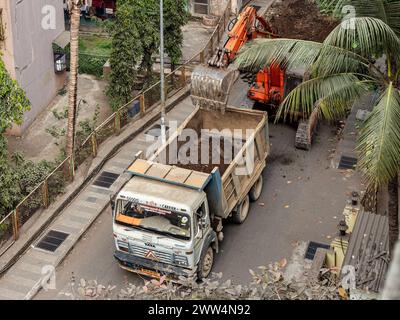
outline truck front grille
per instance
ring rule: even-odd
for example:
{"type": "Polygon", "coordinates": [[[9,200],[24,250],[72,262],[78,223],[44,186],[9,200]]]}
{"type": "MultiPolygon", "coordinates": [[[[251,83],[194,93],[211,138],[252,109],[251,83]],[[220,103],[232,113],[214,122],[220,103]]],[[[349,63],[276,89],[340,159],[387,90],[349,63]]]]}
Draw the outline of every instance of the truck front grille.
{"type": "Polygon", "coordinates": [[[142,258],[145,258],[151,260],[168,264],[173,264],[173,256],[172,254],[158,251],[140,247],[135,245],[130,245],[130,251],[132,255],[142,258]]]}

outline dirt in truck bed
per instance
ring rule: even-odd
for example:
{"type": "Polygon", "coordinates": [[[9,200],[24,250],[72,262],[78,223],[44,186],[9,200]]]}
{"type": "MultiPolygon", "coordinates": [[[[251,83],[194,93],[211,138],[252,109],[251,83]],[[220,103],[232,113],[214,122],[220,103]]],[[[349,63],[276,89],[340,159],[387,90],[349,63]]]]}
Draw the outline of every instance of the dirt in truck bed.
{"type": "Polygon", "coordinates": [[[221,175],[223,175],[245,144],[246,136],[250,136],[253,132],[248,132],[249,129],[256,129],[264,119],[265,114],[257,112],[250,112],[242,110],[227,109],[224,114],[216,111],[200,109],[188,122],[184,127],[193,131],[186,131],[183,138],[178,141],[175,140],[168,145],[165,151],[167,163],[179,166],[181,168],[198,171],[206,173],[211,173],[214,168],[218,167],[221,175]],[[184,156],[185,163],[181,163],[182,156],[184,156]]]}
{"type": "MultiPolygon", "coordinates": [[[[206,173],[211,173],[214,168],[218,167],[221,175],[223,175],[228,168],[232,161],[245,142],[236,140],[233,145],[229,140],[225,141],[222,137],[219,141],[219,147],[217,141],[213,142],[211,138],[201,140],[197,147],[198,149],[198,159],[208,158],[206,161],[197,161],[200,163],[195,163],[183,164],[178,161],[178,166],[186,169],[198,171],[206,173]],[[231,148],[230,152],[227,152],[227,148],[231,148]],[[202,157],[202,153],[205,153],[202,157]],[[226,155],[227,159],[224,159],[226,155]]],[[[190,157],[190,152],[187,152],[185,156],[190,157]]]]}
{"type": "Polygon", "coordinates": [[[279,0],[266,12],[266,18],[278,32],[279,36],[283,38],[299,39],[323,42],[332,30],[337,26],[339,22],[328,16],[321,14],[317,6],[313,1],[307,0],[287,0],[279,1],[279,0]]]}

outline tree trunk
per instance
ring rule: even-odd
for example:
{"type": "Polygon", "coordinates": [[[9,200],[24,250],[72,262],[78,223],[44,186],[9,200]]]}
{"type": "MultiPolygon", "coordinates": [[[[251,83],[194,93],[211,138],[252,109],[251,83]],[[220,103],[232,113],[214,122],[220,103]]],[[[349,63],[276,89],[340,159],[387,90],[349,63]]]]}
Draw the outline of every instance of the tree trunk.
{"type": "Polygon", "coordinates": [[[388,185],[389,202],[388,207],[389,213],[388,211],[389,229],[389,245],[390,255],[392,256],[396,243],[399,238],[399,206],[398,201],[399,197],[398,190],[398,177],[396,176],[395,178],[391,179],[388,185]]]}
{"type": "MultiPolygon", "coordinates": [[[[77,103],[78,64],[79,49],[79,45],[78,41],[79,37],[80,17],[80,10],[79,1],[71,1],[71,8],[70,31],[71,35],[70,42],[70,75],[68,89],[69,89],[68,104],[68,118],[67,139],[66,148],[67,156],[72,156],[71,159],[73,159],[74,153],[75,136],[77,103]]],[[[73,160],[72,163],[73,166],[73,160]]]]}

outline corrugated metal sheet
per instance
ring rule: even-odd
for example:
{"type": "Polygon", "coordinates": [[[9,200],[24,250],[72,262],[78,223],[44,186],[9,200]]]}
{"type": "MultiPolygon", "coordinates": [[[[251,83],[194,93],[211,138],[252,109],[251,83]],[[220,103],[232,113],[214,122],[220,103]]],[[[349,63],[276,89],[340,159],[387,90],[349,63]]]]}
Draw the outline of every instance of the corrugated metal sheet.
{"type": "Polygon", "coordinates": [[[367,290],[378,292],[383,287],[386,273],[388,269],[389,253],[389,236],[388,217],[374,214],[366,212],[360,212],[351,235],[347,252],[342,266],[350,265],[355,267],[356,275],[356,283],[357,289],[367,290]]]}

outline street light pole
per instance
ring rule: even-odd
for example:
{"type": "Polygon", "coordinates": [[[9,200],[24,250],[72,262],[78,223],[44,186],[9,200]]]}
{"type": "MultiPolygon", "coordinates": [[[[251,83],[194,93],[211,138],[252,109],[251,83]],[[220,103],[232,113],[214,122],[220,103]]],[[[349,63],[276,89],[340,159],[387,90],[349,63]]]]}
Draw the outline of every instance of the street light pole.
{"type": "Polygon", "coordinates": [[[165,144],[166,143],[166,139],[165,114],[165,86],[164,63],[164,23],[163,0],[160,0],[160,72],[161,80],[160,82],[161,88],[161,135],[162,143],[165,144]]]}

